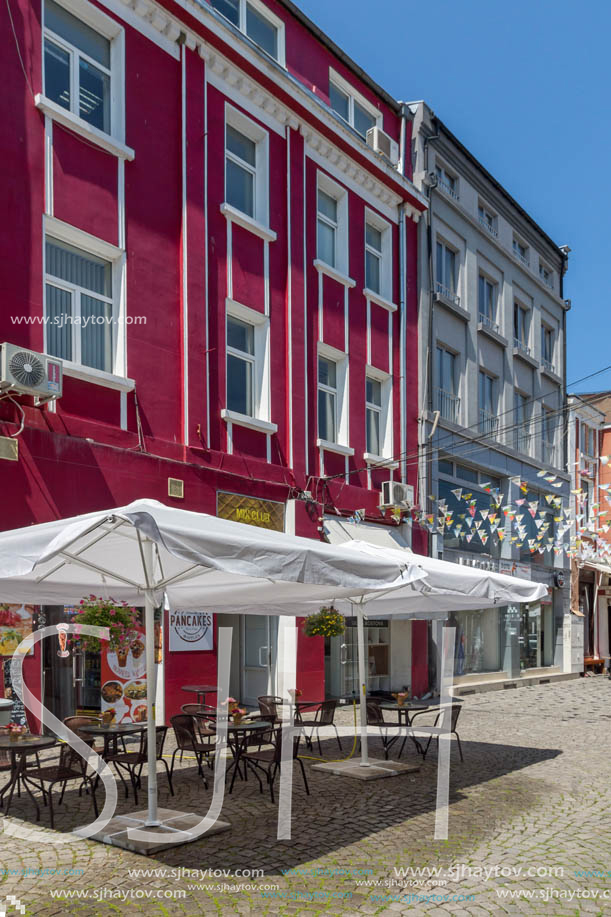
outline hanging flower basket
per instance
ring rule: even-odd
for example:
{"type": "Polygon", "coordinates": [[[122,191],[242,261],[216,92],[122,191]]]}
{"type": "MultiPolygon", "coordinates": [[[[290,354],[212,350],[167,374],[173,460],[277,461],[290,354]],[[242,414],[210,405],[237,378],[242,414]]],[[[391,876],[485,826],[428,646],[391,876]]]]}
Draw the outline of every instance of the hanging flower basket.
{"type": "MultiPolygon", "coordinates": [[[[126,655],[133,642],[139,639],[139,634],[136,628],[138,621],[139,614],[137,609],[130,606],[126,602],[118,603],[113,598],[103,599],[92,594],[81,601],[74,622],[81,625],[91,625],[109,628],[110,636],[109,646],[110,650],[126,655]]],[[[98,638],[85,635],[75,635],[72,639],[81,651],[88,652],[99,652],[102,644],[98,638]]]]}
{"type": "Polygon", "coordinates": [[[307,617],[305,621],[303,630],[306,636],[312,637],[317,636],[331,637],[336,636],[341,636],[345,630],[345,619],[333,606],[320,608],[320,611],[307,617]]]}

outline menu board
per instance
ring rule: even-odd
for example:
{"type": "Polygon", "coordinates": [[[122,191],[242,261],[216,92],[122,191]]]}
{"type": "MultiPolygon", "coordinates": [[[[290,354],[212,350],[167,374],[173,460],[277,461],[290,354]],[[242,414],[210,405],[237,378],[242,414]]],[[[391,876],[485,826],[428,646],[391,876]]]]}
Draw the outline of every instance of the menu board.
{"type": "MultiPolygon", "coordinates": [[[[27,636],[31,635],[33,628],[33,619],[40,609],[38,605],[25,605],[0,603],[0,656],[11,656],[27,636]]],[[[30,649],[30,654],[34,651],[30,649]]]]}
{"type": "Polygon", "coordinates": [[[119,651],[111,650],[103,644],[101,666],[101,706],[102,712],[114,710],[114,723],[145,722],[147,717],[146,706],[146,665],[144,628],[137,627],[138,635],[127,650],[119,651]]]}

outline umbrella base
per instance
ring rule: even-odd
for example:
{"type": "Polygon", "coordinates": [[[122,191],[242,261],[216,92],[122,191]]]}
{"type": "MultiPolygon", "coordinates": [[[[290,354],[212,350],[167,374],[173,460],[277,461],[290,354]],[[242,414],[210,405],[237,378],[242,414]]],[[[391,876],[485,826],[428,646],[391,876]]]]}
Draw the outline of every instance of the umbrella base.
{"type": "Polygon", "coordinates": [[[354,758],[344,761],[313,765],[313,770],[325,772],[332,775],[362,780],[373,780],[404,775],[410,773],[414,773],[420,770],[420,765],[391,761],[382,761],[378,759],[370,759],[368,766],[362,766],[360,758],[354,758]]]}
{"type": "Polygon", "coordinates": [[[144,810],[127,815],[114,816],[105,828],[90,839],[103,843],[119,847],[144,856],[152,856],[182,844],[189,843],[230,829],[230,823],[218,820],[203,834],[196,829],[202,818],[201,814],[189,813],[166,809],[158,809],[159,826],[146,827],[148,812],[144,810]],[[151,840],[137,837],[141,831],[158,835],[158,840],[151,840]]]}

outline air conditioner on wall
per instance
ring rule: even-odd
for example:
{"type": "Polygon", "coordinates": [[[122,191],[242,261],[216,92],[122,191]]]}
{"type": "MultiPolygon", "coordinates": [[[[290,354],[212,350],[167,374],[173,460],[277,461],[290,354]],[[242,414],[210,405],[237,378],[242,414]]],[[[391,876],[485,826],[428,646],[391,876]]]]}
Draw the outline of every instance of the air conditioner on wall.
{"type": "Polygon", "coordinates": [[[413,486],[393,481],[387,481],[382,483],[381,499],[380,506],[396,506],[404,509],[408,509],[412,507],[414,503],[414,490],[413,486]]]}
{"type": "Polygon", "coordinates": [[[62,360],[8,343],[3,343],[0,347],[0,392],[11,392],[34,396],[39,404],[62,396],[62,360]]]}
{"type": "Polygon", "coordinates": [[[397,165],[399,158],[399,146],[392,138],[379,127],[375,126],[367,130],[366,138],[368,145],[377,153],[385,157],[393,166],[397,165]]]}

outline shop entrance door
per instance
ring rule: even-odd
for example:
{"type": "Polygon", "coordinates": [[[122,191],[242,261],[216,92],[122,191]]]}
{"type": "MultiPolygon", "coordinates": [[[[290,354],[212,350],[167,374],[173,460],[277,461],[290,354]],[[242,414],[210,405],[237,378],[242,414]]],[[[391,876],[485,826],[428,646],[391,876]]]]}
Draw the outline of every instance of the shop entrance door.
{"type": "MultiPolygon", "coordinates": [[[[44,706],[60,720],[77,713],[88,714],[99,714],[101,705],[100,696],[100,653],[80,653],[71,648],[69,657],[63,658],[58,655],[59,645],[55,637],[47,637],[42,642],[43,666],[43,692],[44,706]]],[[[64,621],[70,623],[73,619],[73,609],[62,606],[45,606],[44,611],[46,625],[54,625],[64,621]]],[[[43,710],[43,729],[45,723],[43,710]]]]}
{"type": "Polygon", "coordinates": [[[277,618],[263,615],[252,614],[242,616],[242,687],[240,700],[245,704],[257,708],[259,696],[275,694],[276,651],[277,645],[277,618]]]}

